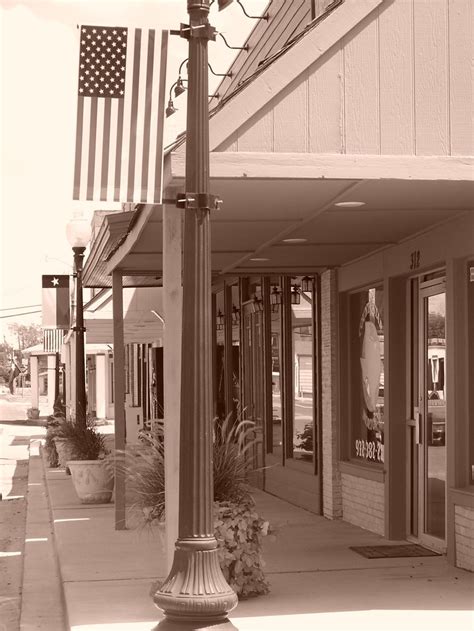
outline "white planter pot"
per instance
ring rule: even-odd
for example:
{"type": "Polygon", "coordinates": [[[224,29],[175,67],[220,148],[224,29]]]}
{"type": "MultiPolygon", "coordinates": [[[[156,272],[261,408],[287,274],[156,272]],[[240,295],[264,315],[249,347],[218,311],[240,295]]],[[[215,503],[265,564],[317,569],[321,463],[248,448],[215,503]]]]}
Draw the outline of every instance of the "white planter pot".
{"type": "Polygon", "coordinates": [[[107,503],[111,501],[114,484],[113,472],[108,468],[102,460],[71,460],[66,464],[70,469],[75,490],[81,502],[85,504],[100,503],[107,503]]]}

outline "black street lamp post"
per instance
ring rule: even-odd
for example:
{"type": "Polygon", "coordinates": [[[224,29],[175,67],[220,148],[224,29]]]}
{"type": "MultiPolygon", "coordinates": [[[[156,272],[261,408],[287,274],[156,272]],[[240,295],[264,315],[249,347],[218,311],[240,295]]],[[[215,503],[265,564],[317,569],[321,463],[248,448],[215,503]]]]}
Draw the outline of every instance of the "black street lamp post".
{"type": "Polygon", "coordinates": [[[74,275],[76,279],[76,321],[74,329],[75,333],[75,422],[84,427],[86,426],[86,409],[85,364],[85,351],[84,336],[85,330],[83,312],[83,296],[82,277],[84,254],[87,245],[90,239],[91,230],[88,222],[81,215],[76,215],[67,225],[66,232],[68,240],[72,247],[74,254],[74,275]]]}
{"type": "Polygon", "coordinates": [[[215,30],[208,22],[210,0],[187,0],[190,21],[189,28],[181,27],[181,35],[189,39],[186,154],[186,193],[179,196],[178,205],[184,209],[183,321],[179,483],[179,529],[172,568],[166,580],[154,596],[154,603],[164,611],[167,622],[181,629],[188,628],[185,623],[213,625],[227,619],[227,614],[237,605],[237,597],[224,578],[219,564],[217,544],[213,524],[212,441],[212,368],[211,337],[212,331],[211,302],[210,211],[217,208],[217,200],[209,191],[208,55],[207,51],[208,39],[215,40],[215,30]]]}

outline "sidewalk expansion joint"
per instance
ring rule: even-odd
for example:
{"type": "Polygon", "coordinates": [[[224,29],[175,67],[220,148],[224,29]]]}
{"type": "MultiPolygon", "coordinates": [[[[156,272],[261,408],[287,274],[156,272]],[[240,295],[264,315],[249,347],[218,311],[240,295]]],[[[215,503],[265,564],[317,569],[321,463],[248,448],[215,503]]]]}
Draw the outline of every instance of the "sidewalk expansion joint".
{"type": "Polygon", "coordinates": [[[153,581],[157,581],[161,580],[164,581],[166,577],[146,576],[142,577],[131,577],[109,578],[94,578],[88,579],[68,580],[64,580],[63,583],[64,585],[69,584],[74,584],[110,582],[135,581],[146,581],[150,580],[153,581]]]}
{"type": "MultiPolygon", "coordinates": [[[[407,567],[403,565],[388,566],[379,564],[378,566],[366,567],[353,567],[331,568],[322,568],[303,570],[297,570],[277,571],[265,572],[269,576],[274,575],[297,574],[329,573],[342,572],[351,572],[370,571],[377,570],[375,571],[386,570],[390,570],[403,568],[407,569],[407,567]]],[[[421,567],[413,565],[411,568],[421,567]]]]}

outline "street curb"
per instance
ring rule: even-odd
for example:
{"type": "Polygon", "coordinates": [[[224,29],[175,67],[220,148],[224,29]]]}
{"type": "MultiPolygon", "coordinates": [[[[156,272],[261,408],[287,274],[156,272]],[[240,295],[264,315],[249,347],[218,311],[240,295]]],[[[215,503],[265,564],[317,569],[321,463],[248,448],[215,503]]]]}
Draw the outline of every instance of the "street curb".
{"type": "Polygon", "coordinates": [[[52,512],[46,480],[44,464],[39,441],[30,441],[29,462],[25,543],[22,589],[22,601],[20,623],[20,631],[65,631],[69,628],[67,624],[67,612],[52,517],[52,512]]]}

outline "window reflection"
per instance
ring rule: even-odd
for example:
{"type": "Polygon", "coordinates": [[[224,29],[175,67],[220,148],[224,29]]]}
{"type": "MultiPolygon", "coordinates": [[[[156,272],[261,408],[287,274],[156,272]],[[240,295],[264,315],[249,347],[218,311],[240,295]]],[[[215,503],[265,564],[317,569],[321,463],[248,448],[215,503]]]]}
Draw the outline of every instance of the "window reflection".
{"type": "Polygon", "coordinates": [[[231,315],[232,329],[232,405],[234,416],[236,419],[239,415],[240,401],[240,323],[241,311],[239,307],[239,284],[234,284],[231,289],[232,301],[232,311],[231,315]]]}
{"type": "Polygon", "coordinates": [[[282,431],[282,408],[281,385],[281,301],[282,298],[281,287],[280,281],[272,278],[272,285],[270,295],[271,327],[271,351],[272,385],[272,404],[273,434],[273,453],[279,457],[282,453],[283,438],[282,431]]]}
{"type": "Polygon", "coordinates": [[[224,312],[224,292],[221,291],[216,294],[216,317],[215,321],[216,335],[216,416],[220,419],[224,419],[226,415],[225,380],[225,328],[224,323],[225,319],[224,312]]]}

